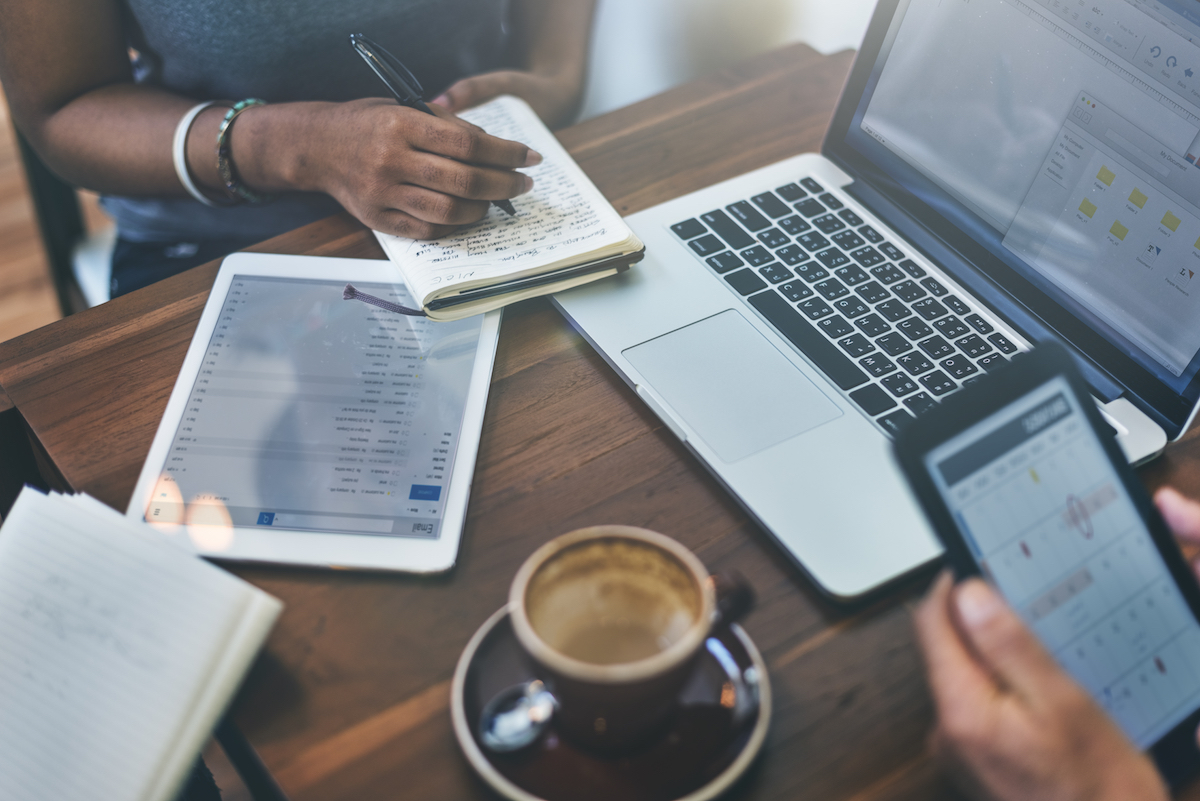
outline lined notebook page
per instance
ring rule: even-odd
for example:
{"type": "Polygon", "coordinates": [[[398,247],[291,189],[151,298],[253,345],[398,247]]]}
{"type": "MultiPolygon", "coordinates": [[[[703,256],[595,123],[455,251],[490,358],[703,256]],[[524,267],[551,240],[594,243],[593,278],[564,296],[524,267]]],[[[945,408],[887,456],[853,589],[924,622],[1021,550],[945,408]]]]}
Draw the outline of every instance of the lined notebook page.
{"type": "Polygon", "coordinates": [[[496,137],[522,142],[544,156],[542,164],[522,171],[534,178],[534,190],[512,201],[518,215],[510,216],[493,206],[482,221],[436,241],[415,241],[375,232],[386,253],[400,268],[410,289],[422,304],[449,284],[475,286],[568,258],[620,245],[633,237],[632,232],[525,101],[507,95],[460,115],[496,137]]]}
{"type": "Polygon", "coordinates": [[[198,716],[215,718],[220,710],[199,708],[214,681],[233,687],[242,678],[218,675],[228,668],[228,649],[242,650],[241,671],[256,652],[281,605],[253,587],[161,539],[157,533],[91,501],[44,496],[26,488],[0,530],[0,775],[5,799],[160,799],[173,794],[179,775],[192,765],[206,733],[185,735],[189,722],[198,716]],[[258,634],[238,643],[249,615],[261,618],[258,634]]]}

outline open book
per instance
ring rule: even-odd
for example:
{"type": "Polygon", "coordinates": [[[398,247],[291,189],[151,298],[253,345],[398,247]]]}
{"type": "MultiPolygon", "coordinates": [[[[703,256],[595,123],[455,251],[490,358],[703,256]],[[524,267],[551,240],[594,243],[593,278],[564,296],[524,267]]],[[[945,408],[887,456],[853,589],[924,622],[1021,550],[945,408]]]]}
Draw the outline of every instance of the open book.
{"type": "Polygon", "coordinates": [[[16,800],[127,799],[131,801],[167,801],[175,797],[282,608],[278,600],[169,542],[145,524],[136,523],[88,496],[46,496],[26,487],[0,529],[0,778],[0,797],[16,800]]]}
{"type": "Polygon", "coordinates": [[[645,247],[532,110],[524,101],[507,95],[461,114],[462,118],[501,138],[522,142],[543,155],[544,162],[525,171],[535,180],[532,191],[512,201],[518,214],[512,217],[493,207],[486,218],[437,241],[417,241],[375,232],[384,250],[399,269],[410,292],[430,319],[457,319],[495,309],[519,300],[555,292],[620,272],[641,259],[645,247]]]}

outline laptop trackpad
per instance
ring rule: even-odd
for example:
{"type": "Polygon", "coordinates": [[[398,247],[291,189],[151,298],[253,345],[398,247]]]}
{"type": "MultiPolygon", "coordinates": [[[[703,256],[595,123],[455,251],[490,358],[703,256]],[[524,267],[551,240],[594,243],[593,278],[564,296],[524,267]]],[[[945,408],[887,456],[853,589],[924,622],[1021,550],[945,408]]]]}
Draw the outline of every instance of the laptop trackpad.
{"type": "Polygon", "coordinates": [[[732,463],[840,417],[843,412],[737,311],[731,309],[623,351],[623,353],[652,389],[727,463],[732,463]]]}

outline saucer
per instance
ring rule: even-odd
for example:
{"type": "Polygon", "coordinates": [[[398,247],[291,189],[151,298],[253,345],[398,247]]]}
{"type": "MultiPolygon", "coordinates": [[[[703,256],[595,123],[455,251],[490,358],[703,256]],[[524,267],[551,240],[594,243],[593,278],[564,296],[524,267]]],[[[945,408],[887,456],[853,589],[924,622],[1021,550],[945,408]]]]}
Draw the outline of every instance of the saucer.
{"type": "Polygon", "coordinates": [[[478,739],[478,723],[483,706],[501,690],[535,679],[513,631],[506,607],[489,618],[468,643],[457,665],[452,685],[451,710],[455,736],[473,768],[494,790],[512,801],[673,801],[707,801],[727,789],[747,770],[764,743],[771,714],[771,692],[765,661],[745,632],[736,623],[710,635],[693,673],[679,695],[679,706],[666,733],[635,753],[617,758],[602,757],[576,748],[551,729],[536,744],[513,754],[495,754],[483,748],[478,739]]]}

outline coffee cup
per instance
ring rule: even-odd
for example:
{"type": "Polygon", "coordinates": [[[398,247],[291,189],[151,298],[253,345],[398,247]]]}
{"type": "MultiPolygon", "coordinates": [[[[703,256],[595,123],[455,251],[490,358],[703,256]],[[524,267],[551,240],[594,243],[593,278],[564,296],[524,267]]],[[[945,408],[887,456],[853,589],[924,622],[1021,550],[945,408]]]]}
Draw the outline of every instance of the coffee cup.
{"type": "Polygon", "coordinates": [[[730,623],[754,603],[746,582],[711,578],[697,557],[676,541],[651,531],[627,526],[600,526],[568,533],[539,548],[518,571],[510,590],[509,609],[513,630],[534,671],[558,702],[553,719],[556,731],[583,749],[615,755],[641,746],[665,725],[713,627],[730,623]]]}

